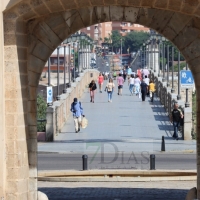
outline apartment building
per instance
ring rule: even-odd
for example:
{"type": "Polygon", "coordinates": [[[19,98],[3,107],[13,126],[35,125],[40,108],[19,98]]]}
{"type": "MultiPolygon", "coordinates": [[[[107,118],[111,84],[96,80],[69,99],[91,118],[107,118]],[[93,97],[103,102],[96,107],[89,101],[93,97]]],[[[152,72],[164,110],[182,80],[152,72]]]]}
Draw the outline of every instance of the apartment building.
{"type": "Polygon", "coordinates": [[[93,39],[94,39],[95,31],[95,26],[98,30],[98,34],[99,42],[105,38],[105,37],[109,38],[109,36],[112,32],[113,30],[117,30],[122,34],[120,35],[124,36],[128,33],[132,31],[140,31],[149,32],[150,30],[150,29],[141,25],[137,24],[130,23],[124,22],[107,22],[98,24],[82,29],[80,30],[88,35],[93,39]]]}

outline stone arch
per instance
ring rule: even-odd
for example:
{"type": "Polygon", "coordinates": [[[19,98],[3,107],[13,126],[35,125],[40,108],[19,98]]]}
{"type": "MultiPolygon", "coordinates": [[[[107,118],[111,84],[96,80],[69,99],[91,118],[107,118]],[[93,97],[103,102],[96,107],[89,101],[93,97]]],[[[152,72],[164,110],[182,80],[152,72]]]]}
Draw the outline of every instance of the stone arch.
{"type": "MultiPolygon", "coordinates": [[[[199,65],[200,57],[200,21],[199,17],[200,13],[200,4],[198,0],[162,0],[111,0],[107,1],[99,0],[78,0],[74,1],[60,0],[19,0],[17,4],[11,5],[4,11],[4,62],[5,68],[4,72],[5,94],[5,120],[6,150],[7,162],[5,163],[6,169],[6,182],[5,187],[6,199],[37,199],[37,150],[36,127],[36,90],[42,70],[47,59],[55,48],[65,39],[70,35],[82,28],[98,23],[110,21],[124,21],[141,24],[151,28],[163,35],[175,44],[186,58],[194,75],[197,91],[197,100],[199,103],[200,95],[199,89],[200,87],[200,69],[199,65]]],[[[198,196],[200,196],[200,165],[197,161],[198,177],[198,196]]],[[[200,149],[198,145],[200,141],[197,136],[197,152],[200,156],[200,149]]],[[[197,121],[199,124],[200,111],[198,102],[198,117],[197,121]]],[[[198,126],[197,134],[200,131],[198,126]]]]}

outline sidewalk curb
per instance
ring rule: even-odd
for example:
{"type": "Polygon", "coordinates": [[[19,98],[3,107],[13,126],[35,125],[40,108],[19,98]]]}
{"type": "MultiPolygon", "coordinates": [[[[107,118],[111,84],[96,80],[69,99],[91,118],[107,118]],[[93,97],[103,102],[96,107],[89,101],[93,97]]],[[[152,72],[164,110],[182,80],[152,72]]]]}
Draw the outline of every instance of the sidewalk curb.
{"type": "Polygon", "coordinates": [[[39,172],[38,177],[38,181],[62,182],[141,182],[162,181],[190,181],[197,180],[197,174],[195,170],[158,170],[154,171],[146,170],[90,170],[88,171],[49,171],[39,172]]]}

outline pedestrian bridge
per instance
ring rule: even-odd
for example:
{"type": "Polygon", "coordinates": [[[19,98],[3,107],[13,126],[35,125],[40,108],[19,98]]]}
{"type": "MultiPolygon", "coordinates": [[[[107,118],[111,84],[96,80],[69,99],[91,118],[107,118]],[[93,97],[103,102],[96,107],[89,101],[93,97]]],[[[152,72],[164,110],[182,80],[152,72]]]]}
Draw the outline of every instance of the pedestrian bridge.
{"type": "MultiPolygon", "coordinates": [[[[182,139],[182,133],[179,134],[179,141],[172,140],[173,128],[169,120],[169,115],[166,111],[165,106],[160,103],[160,98],[156,97],[154,103],[151,102],[148,96],[144,103],[137,95],[130,96],[127,82],[125,82],[122,96],[117,95],[117,86],[114,90],[112,103],[108,103],[107,92],[100,93],[98,88],[95,95],[95,103],[91,103],[88,90],[85,88],[79,100],[81,101],[84,111],[84,113],[89,121],[89,126],[85,129],[81,129],[80,133],[75,133],[73,119],[72,115],[69,111],[71,103],[76,95],[71,95],[67,94],[69,100],[67,100],[68,107],[65,107],[65,101],[55,102],[53,106],[57,107],[54,114],[52,114],[52,108],[48,108],[47,119],[51,119],[57,123],[47,122],[47,138],[53,138],[54,143],[38,143],[38,150],[42,152],[79,153],[95,152],[96,150],[95,146],[100,143],[104,145],[104,152],[108,153],[119,152],[149,152],[149,153],[161,151],[161,140],[163,135],[165,139],[166,151],[176,151],[195,150],[196,148],[196,141],[186,141],[182,139]],[[66,122],[61,123],[60,120],[66,118],[66,112],[68,113],[66,122]],[[55,129],[54,133],[50,132],[55,129]],[[53,124],[56,126],[53,129],[53,124]]],[[[85,72],[90,74],[92,73],[95,77],[95,70],[85,72]]],[[[79,87],[78,82],[76,87],[79,87]]],[[[91,76],[90,79],[95,78],[91,76]]],[[[104,85],[105,87],[106,82],[105,80],[104,85]]]]}

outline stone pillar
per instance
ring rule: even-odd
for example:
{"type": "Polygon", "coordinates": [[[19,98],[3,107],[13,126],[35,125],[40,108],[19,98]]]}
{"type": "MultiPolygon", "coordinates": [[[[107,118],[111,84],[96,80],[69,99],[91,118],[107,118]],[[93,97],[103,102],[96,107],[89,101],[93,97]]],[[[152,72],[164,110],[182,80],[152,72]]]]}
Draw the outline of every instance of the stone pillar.
{"type": "MultiPolygon", "coordinates": [[[[5,124],[4,117],[4,111],[5,109],[4,98],[0,98],[0,181],[0,199],[5,199],[5,165],[5,129],[4,122],[5,124]]],[[[1,65],[0,72],[0,96],[3,97],[4,97],[4,75],[4,41],[3,36],[4,38],[3,20],[3,16],[2,12],[1,12],[0,17],[0,67],[1,65]]],[[[0,5],[0,12],[1,10],[2,11],[1,6],[3,5],[0,5]]]]}
{"type": "Polygon", "coordinates": [[[36,199],[37,183],[37,161],[36,163],[37,154],[32,154],[32,151],[37,151],[37,145],[32,143],[32,137],[36,137],[36,129],[34,129],[34,134],[31,135],[33,128],[27,125],[33,120],[36,124],[36,101],[34,102],[35,106],[35,111],[34,115],[29,115],[29,113],[32,109],[32,105],[29,103],[28,84],[27,61],[27,37],[25,29],[25,24],[21,21],[10,18],[4,19],[4,40],[5,38],[4,47],[4,82],[5,86],[4,91],[5,111],[5,122],[6,144],[6,195],[5,199],[19,199],[28,200],[36,199]],[[32,165],[34,161],[35,173],[32,173],[32,165]],[[29,156],[31,159],[27,160],[29,156]],[[32,178],[28,179],[30,175],[32,178]]]}

